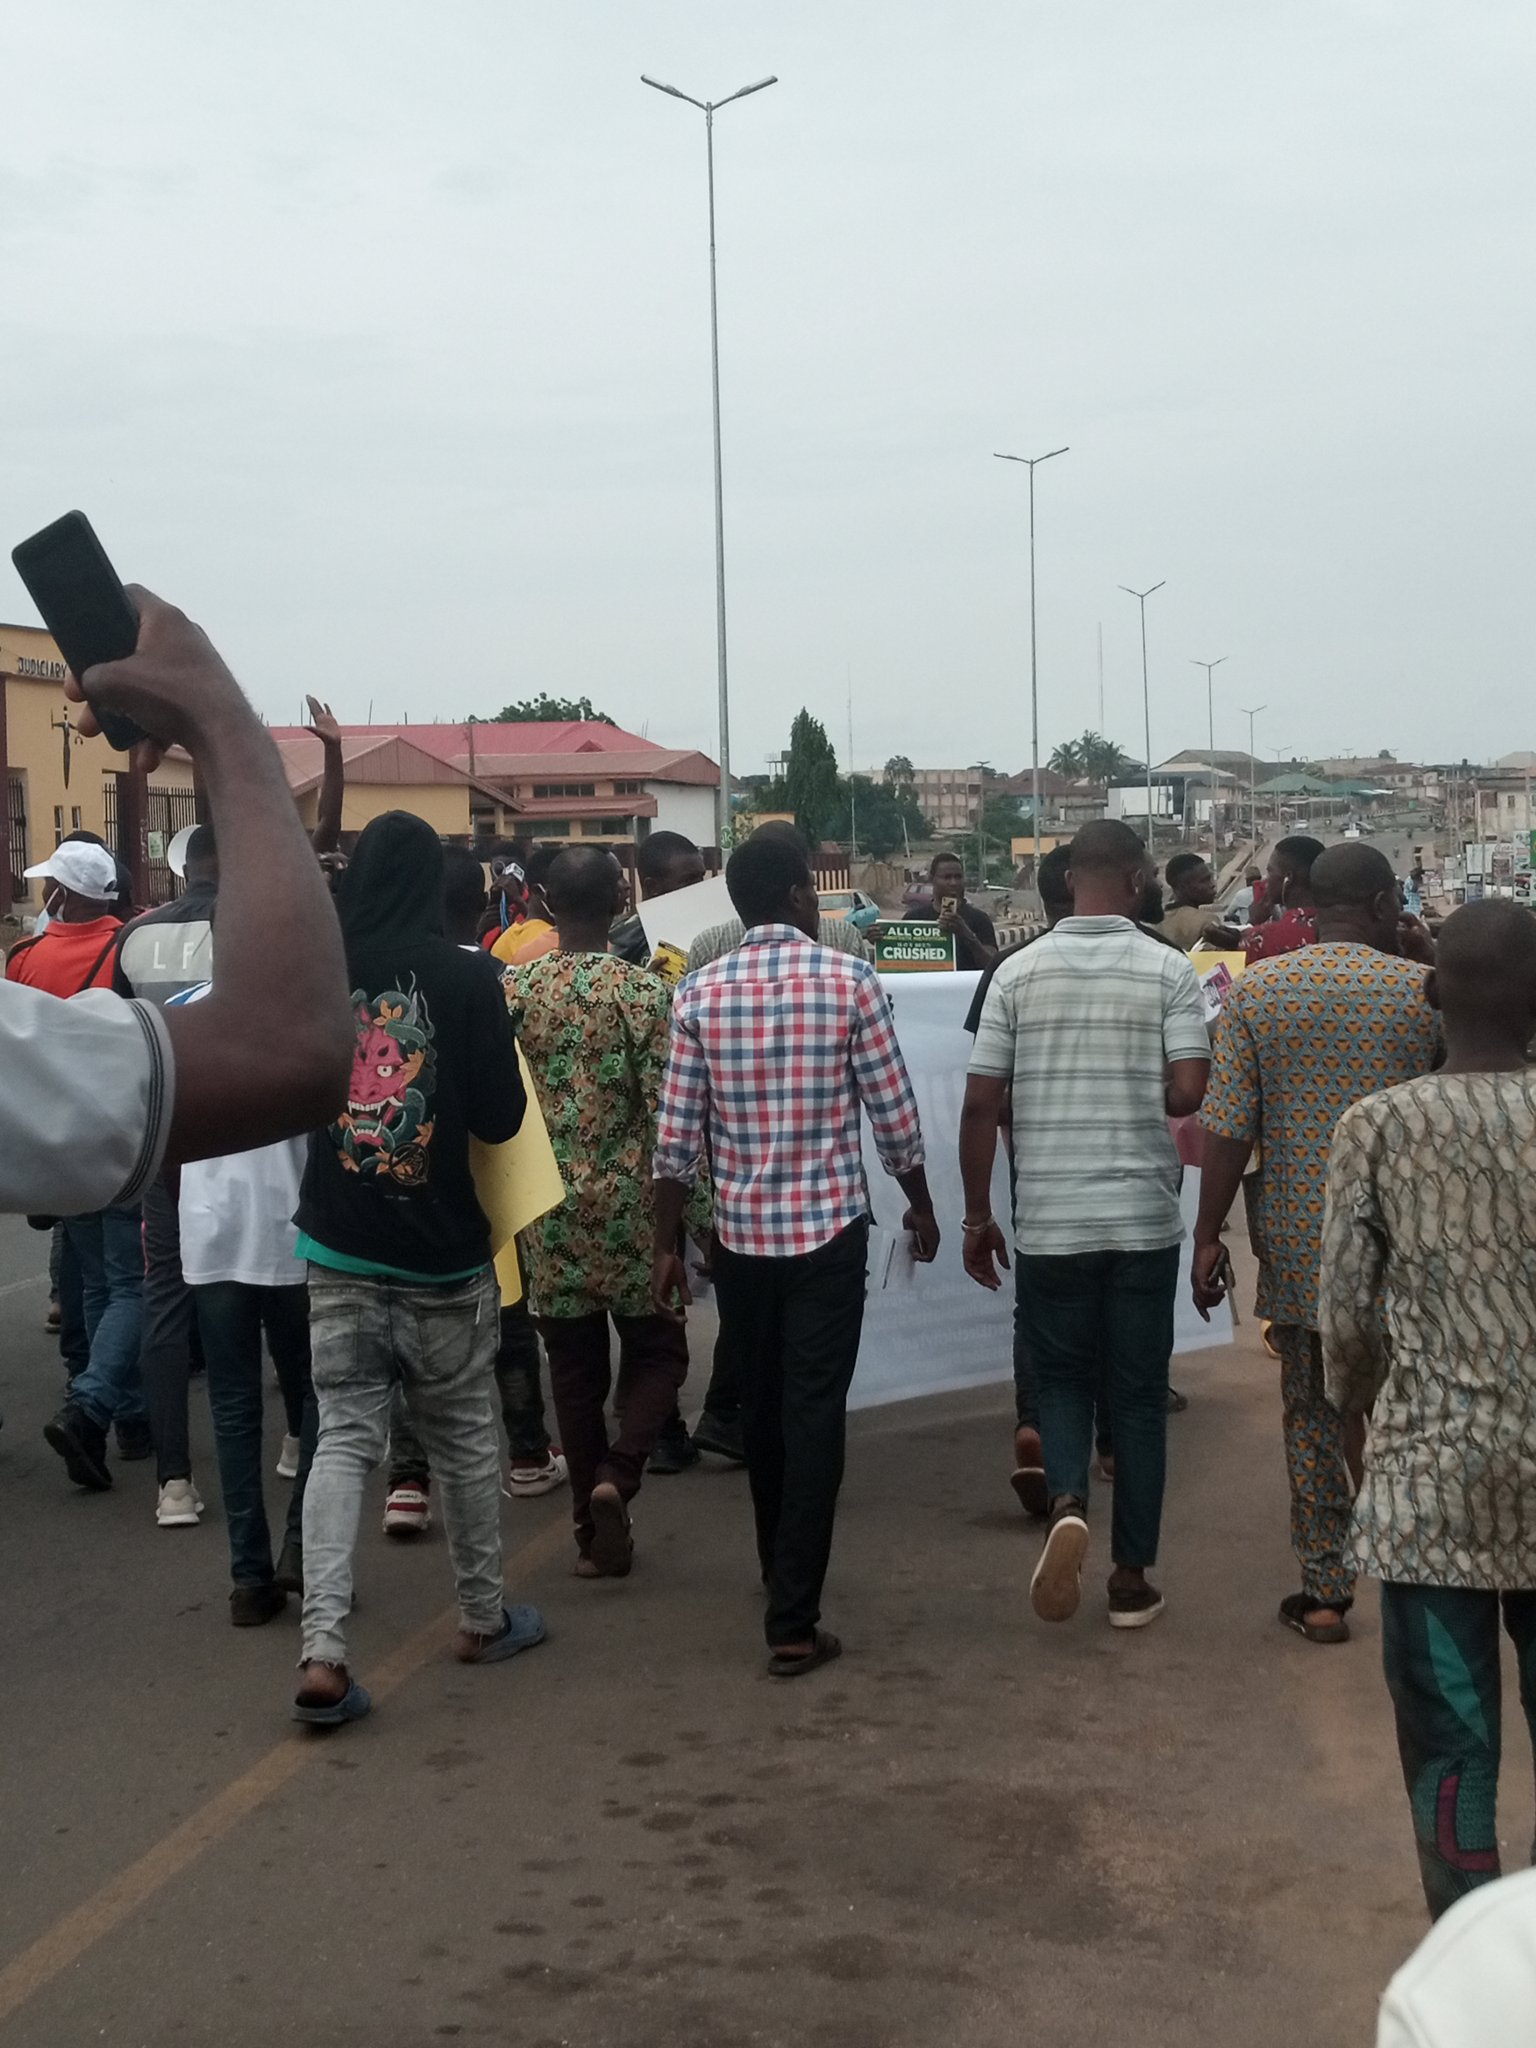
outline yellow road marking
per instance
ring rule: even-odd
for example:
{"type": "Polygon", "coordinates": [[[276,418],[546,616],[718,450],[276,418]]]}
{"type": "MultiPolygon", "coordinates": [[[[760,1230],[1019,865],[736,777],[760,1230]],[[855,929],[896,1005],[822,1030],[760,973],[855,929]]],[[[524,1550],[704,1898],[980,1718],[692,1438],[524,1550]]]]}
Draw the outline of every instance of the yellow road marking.
{"type": "MultiPolygon", "coordinates": [[[[55,1922],[0,1971],[0,2026],[16,2011],[277,1792],[325,1748],[313,1735],[295,1726],[292,1733],[80,1905],[55,1922]]],[[[457,1625],[456,1606],[433,1618],[367,1674],[367,1687],[376,1702],[388,1697],[443,1650],[445,1635],[457,1625]]],[[[506,1559],[506,1577],[515,1582],[539,1566],[570,1540],[568,1520],[562,1517],[506,1559]]]]}

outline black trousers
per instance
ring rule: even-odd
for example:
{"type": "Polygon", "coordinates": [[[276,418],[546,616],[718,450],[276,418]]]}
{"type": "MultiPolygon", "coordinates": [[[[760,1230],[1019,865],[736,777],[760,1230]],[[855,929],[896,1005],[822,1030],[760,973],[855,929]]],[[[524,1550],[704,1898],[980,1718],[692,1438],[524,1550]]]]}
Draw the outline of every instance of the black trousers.
{"type": "Polygon", "coordinates": [[[770,1648],[807,1641],[818,1621],[844,1464],[847,1396],[855,1366],[864,1314],[869,1221],[863,1218],[808,1255],[778,1258],[741,1255],[720,1245],[714,1267],[723,1338],[739,1366],[743,1438],[755,1516],[759,1559],[770,1596],[764,1631],[770,1648]]]}

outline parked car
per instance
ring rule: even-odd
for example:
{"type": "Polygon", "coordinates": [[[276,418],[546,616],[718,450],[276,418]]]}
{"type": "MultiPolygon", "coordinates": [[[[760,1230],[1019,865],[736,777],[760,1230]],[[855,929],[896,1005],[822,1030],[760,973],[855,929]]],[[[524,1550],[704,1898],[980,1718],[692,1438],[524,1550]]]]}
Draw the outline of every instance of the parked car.
{"type": "Polygon", "coordinates": [[[878,905],[872,897],[862,890],[853,889],[824,892],[819,896],[822,915],[843,920],[864,932],[878,922],[881,914],[878,905]]]}

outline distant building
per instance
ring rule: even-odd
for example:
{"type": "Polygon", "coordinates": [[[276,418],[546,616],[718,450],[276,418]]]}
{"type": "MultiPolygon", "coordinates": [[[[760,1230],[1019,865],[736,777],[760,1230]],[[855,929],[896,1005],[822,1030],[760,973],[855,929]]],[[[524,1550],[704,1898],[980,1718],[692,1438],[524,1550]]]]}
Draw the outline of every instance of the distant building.
{"type": "MultiPolygon", "coordinates": [[[[717,764],[699,751],[664,749],[641,737],[595,721],[504,723],[470,721],[451,724],[410,723],[342,727],[345,740],[400,741],[457,771],[478,793],[471,802],[469,828],[476,837],[491,838],[504,831],[504,812],[515,813],[517,836],[540,840],[569,838],[604,843],[638,842],[656,828],[677,831],[704,848],[715,842],[715,802],[720,778],[717,764]]],[[[279,742],[307,739],[304,727],[274,729],[279,742]]]]}
{"type": "Polygon", "coordinates": [[[6,856],[0,863],[0,914],[40,909],[39,885],[25,881],[23,869],[44,859],[72,830],[90,830],[121,851],[120,836],[131,812],[127,760],[98,737],[85,740],[74,728],[79,707],[66,701],[63,686],[65,666],[53,638],[40,628],[0,624],[0,790],[3,794],[6,856]]]}
{"type": "MultiPolygon", "coordinates": [[[[912,786],[914,800],[938,837],[948,838],[974,831],[978,825],[987,785],[980,769],[973,766],[968,768],[918,768],[913,771],[912,786]]],[[[884,770],[876,771],[876,780],[884,780],[884,770]]]]}

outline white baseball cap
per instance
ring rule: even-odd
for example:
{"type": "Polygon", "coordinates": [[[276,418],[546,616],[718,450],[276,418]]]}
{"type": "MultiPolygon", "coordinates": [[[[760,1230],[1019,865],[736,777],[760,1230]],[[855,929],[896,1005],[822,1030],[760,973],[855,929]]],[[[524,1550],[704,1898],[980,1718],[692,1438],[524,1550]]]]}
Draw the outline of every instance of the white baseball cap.
{"type": "Polygon", "coordinates": [[[107,849],[88,841],[68,841],[57,847],[47,860],[23,870],[27,879],[46,878],[85,898],[105,903],[118,896],[117,862],[107,849]]]}

